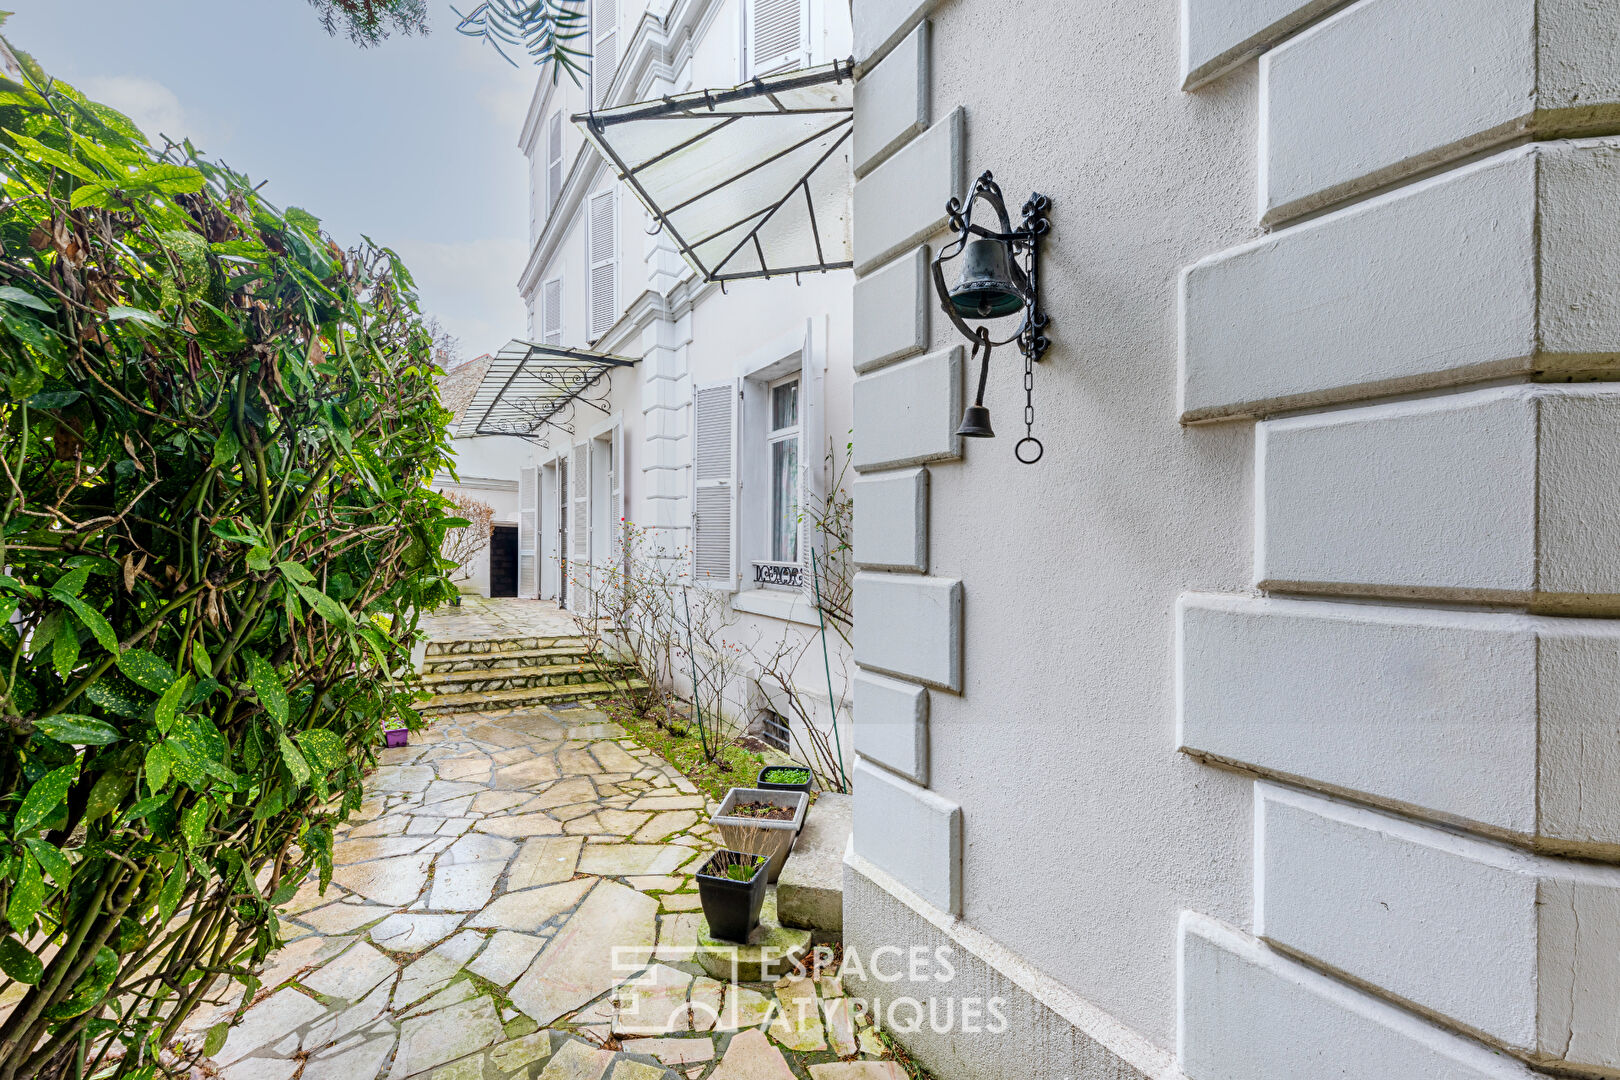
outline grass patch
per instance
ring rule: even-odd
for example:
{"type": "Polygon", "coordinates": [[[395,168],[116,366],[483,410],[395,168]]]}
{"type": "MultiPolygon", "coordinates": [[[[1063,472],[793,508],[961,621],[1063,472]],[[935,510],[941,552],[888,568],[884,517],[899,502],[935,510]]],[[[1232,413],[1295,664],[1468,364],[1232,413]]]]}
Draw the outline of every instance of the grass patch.
{"type": "Polygon", "coordinates": [[[933,1076],[910,1056],[906,1049],[889,1032],[882,1028],[876,1026],[874,1030],[878,1038],[890,1052],[894,1060],[905,1072],[909,1080],[934,1080],[933,1076]]]}
{"type": "Polygon", "coordinates": [[[711,800],[719,803],[732,787],[751,786],[764,762],[761,754],[725,740],[715,761],[708,761],[703,756],[702,743],[692,722],[683,718],[676,718],[667,726],[661,726],[649,719],[640,716],[621,699],[602,704],[603,711],[639,743],[673,765],[711,800]]]}
{"type": "MultiPolygon", "coordinates": [[[[481,995],[490,997],[500,1009],[519,1012],[504,989],[485,978],[464,969],[459,976],[473,985],[481,995]]],[[[453,979],[452,984],[458,979],[453,979]]]]}

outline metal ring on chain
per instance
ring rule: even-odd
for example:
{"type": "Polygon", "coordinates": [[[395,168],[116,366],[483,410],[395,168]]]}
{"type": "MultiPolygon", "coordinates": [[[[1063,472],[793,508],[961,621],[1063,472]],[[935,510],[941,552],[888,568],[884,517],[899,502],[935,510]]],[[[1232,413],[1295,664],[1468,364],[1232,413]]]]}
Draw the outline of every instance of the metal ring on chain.
{"type": "Polygon", "coordinates": [[[1039,461],[1043,455],[1044,449],[1041,441],[1032,436],[1027,436],[1015,443],[1015,457],[1020,463],[1031,465],[1039,461]],[[1026,458],[1024,448],[1026,444],[1033,444],[1033,456],[1026,458]]]}

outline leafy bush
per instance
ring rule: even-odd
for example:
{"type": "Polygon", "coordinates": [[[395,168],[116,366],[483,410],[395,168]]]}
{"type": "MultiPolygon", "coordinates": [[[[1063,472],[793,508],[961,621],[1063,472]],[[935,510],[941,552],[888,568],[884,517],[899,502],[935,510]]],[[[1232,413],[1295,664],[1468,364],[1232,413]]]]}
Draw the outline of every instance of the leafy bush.
{"type": "Polygon", "coordinates": [[[447,527],[463,525],[425,485],[448,460],[447,417],[434,392],[430,336],[421,325],[407,272],[387,249],[339,250],[307,212],[273,208],[244,176],[198,158],[189,144],[152,150],[129,119],[46,77],[24,56],[28,86],[0,80],[0,713],[0,965],[9,1012],[0,1024],[0,1080],[77,1075],[153,1076],[184,1019],[222,975],[251,985],[250,967],[279,943],[275,909],[312,870],[328,879],[333,826],[355,808],[385,721],[416,723],[408,660],[418,612],[454,596],[439,552],[447,527]]]}

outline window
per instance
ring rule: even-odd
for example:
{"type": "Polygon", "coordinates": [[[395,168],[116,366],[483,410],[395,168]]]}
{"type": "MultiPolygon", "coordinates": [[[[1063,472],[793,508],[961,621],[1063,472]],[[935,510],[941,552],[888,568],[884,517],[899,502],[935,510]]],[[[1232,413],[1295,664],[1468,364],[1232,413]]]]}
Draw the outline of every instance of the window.
{"type": "Polygon", "coordinates": [[[770,430],[768,436],[770,479],[770,559],[775,563],[799,563],[799,472],[800,426],[799,377],[795,375],[770,386],[770,430]]]}
{"type": "Polygon", "coordinates": [[[559,112],[551,116],[548,127],[546,153],[547,197],[547,210],[548,214],[555,209],[561,195],[563,183],[563,114],[559,112]]]}
{"type": "Polygon", "coordinates": [[[762,741],[783,752],[789,752],[791,734],[787,720],[780,714],[767,709],[760,714],[757,725],[758,735],[762,741]]]}
{"type": "Polygon", "coordinates": [[[744,7],[744,78],[750,78],[807,64],[809,48],[809,0],[746,0],[744,7]]]}

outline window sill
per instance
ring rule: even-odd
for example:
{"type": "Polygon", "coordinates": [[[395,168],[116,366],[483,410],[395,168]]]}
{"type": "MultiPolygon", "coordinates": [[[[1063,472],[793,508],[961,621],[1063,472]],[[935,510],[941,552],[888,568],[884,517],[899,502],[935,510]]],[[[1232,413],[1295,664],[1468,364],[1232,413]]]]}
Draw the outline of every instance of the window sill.
{"type": "Polygon", "coordinates": [[[732,606],[735,611],[768,617],[812,627],[820,627],[820,622],[814,606],[803,593],[792,591],[755,588],[741,591],[733,595],[732,606]]]}

